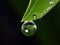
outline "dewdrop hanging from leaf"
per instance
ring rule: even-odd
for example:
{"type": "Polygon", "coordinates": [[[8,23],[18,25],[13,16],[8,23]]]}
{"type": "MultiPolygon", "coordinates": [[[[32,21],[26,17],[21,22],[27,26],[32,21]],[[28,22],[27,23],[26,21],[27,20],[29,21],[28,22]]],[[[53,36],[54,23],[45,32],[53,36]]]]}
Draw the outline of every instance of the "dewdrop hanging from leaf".
{"type": "Polygon", "coordinates": [[[36,24],[32,21],[26,21],[22,24],[21,31],[22,33],[27,36],[31,36],[35,34],[37,28],[36,24]]]}

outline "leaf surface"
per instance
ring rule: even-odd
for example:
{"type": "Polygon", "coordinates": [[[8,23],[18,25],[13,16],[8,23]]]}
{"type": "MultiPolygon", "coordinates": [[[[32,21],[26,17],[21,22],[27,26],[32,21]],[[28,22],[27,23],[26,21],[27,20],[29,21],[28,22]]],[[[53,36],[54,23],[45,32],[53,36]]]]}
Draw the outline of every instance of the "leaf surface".
{"type": "Polygon", "coordinates": [[[22,21],[27,21],[36,20],[41,18],[53,8],[59,1],[60,0],[30,0],[25,13],[24,13],[23,17],[21,21],[24,22],[22,21]]]}

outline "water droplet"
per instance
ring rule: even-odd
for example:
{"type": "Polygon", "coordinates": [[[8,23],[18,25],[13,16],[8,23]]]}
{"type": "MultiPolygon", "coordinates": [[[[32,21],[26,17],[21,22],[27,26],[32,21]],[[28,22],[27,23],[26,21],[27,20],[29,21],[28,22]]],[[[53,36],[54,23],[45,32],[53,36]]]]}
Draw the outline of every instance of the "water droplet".
{"type": "Polygon", "coordinates": [[[21,29],[22,33],[26,36],[31,36],[35,34],[33,33],[35,33],[37,28],[36,24],[32,21],[25,21],[22,25],[21,29]]]}
{"type": "Polygon", "coordinates": [[[43,11],[43,13],[46,13],[46,11],[43,11]]]}
{"type": "Polygon", "coordinates": [[[48,11],[48,10],[52,8],[50,7],[49,6],[46,10],[48,11]]]}
{"type": "Polygon", "coordinates": [[[33,13],[33,17],[36,18],[37,18],[37,14],[33,13]]]}
{"type": "Polygon", "coordinates": [[[51,5],[55,3],[51,0],[50,1],[49,3],[51,4],[51,5]]]}
{"type": "Polygon", "coordinates": [[[41,14],[43,14],[42,12],[41,14]]]}

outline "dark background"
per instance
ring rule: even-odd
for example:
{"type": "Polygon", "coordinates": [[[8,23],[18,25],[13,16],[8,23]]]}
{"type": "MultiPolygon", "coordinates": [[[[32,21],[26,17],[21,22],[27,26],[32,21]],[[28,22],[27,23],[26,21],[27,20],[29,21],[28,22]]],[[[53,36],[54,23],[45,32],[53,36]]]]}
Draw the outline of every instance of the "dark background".
{"type": "MultiPolygon", "coordinates": [[[[23,8],[21,6],[22,10],[21,8],[22,11],[19,15],[19,10],[12,8],[14,7],[10,5],[13,4],[9,1],[11,0],[0,0],[0,41],[1,41],[0,45],[30,45],[28,44],[34,45],[32,44],[37,45],[39,43],[35,40],[34,36],[33,38],[31,37],[27,37],[22,34],[20,30],[22,29],[20,28],[22,24],[20,21],[21,21],[21,17],[23,17],[21,15],[25,12],[23,10],[27,9],[25,8],[27,7],[23,8]]],[[[19,4],[22,5],[23,7],[23,4],[19,4]]],[[[27,6],[27,5],[28,4],[24,5],[27,6]]],[[[25,3],[25,2],[24,1],[24,3],[25,3]]]]}
{"type": "Polygon", "coordinates": [[[36,25],[37,23],[38,28],[36,34],[30,37],[27,37],[22,34],[20,30],[22,29],[20,28],[22,24],[21,22],[20,22],[25,11],[29,2],[28,0],[0,0],[0,41],[1,41],[0,45],[46,45],[44,44],[49,45],[60,45],[60,2],[48,13],[40,20],[40,19],[35,21],[36,25]]]}

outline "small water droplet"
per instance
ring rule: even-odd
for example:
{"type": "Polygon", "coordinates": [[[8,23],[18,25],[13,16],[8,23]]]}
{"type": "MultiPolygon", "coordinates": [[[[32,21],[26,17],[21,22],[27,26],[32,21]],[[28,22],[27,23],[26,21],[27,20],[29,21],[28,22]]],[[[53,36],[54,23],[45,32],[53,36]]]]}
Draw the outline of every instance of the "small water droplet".
{"type": "Polygon", "coordinates": [[[36,18],[37,18],[37,14],[33,13],[33,17],[36,18]]]}
{"type": "Polygon", "coordinates": [[[46,11],[43,11],[43,13],[46,13],[46,11]]]}
{"type": "Polygon", "coordinates": [[[21,30],[23,34],[27,36],[31,36],[35,34],[33,33],[35,33],[37,28],[36,24],[32,21],[25,21],[22,25],[21,30]]]}
{"type": "Polygon", "coordinates": [[[43,14],[42,12],[41,14],[43,14]]]}
{"type": "Polygon", "coordinates": [[[52,8],[50,7],[49,6],[46,10],[48,11],[48,10],[52,8]]]}
{"type": "Polygon", "coordinates": [[[55,3],[51,0],[50,1],[49,3],[51,4],[51,5],[55,3]]]}

